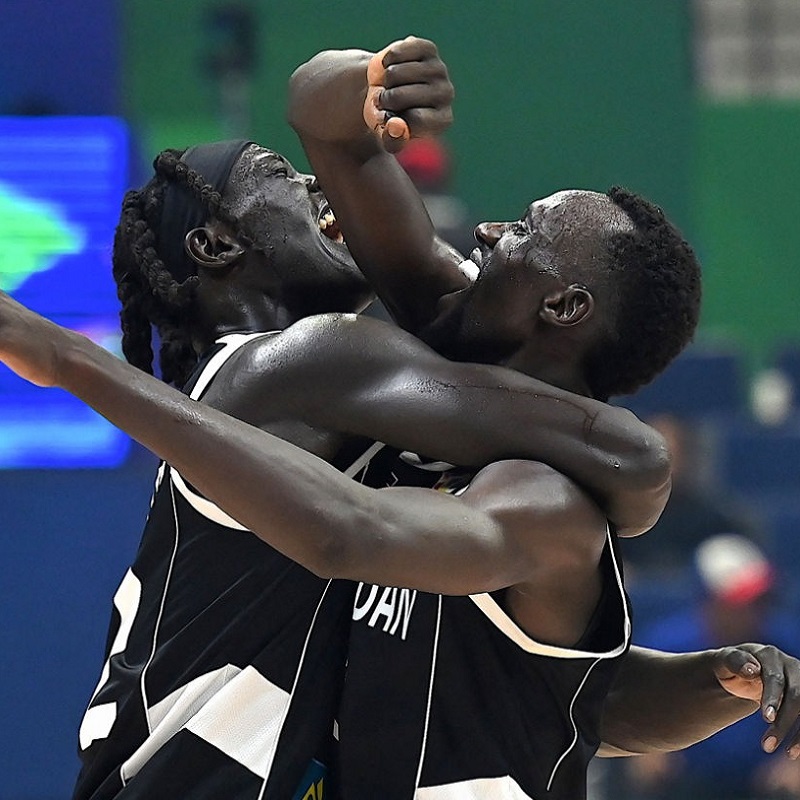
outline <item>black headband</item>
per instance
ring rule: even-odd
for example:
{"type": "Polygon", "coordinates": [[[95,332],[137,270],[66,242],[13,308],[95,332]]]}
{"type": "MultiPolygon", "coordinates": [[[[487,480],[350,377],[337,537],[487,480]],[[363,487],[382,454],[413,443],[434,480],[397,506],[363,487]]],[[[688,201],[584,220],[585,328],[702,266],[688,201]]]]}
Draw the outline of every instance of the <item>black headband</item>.
{"type": "MultiPolygon", "coordinates": [[[[165,191],[157,244],[159,256],[176,281],[180,283],[196,273],[195,264],[185,252],[184,241],[187,233],[205,222],[210,212],[187,186],[169,182],[165,191]]],[[[221,193],[224,189],[232,168],[246,147],[251,144],[250,140],[239,139],[192,146],[185,151],[181,160],[202,176],[205,182],[221,193]]]]}

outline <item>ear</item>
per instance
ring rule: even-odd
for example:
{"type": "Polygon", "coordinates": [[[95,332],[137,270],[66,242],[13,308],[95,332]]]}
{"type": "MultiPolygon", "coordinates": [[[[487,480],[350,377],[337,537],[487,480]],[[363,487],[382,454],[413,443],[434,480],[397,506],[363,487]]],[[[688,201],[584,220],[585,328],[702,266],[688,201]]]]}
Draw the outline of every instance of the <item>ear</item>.
{"type": "Polygon", "coordinates": [[[206,226],[193,229],[187,233],[184,242],[184,246],[187,253],[198,265],[208,268],[223,268],[231,265],[246,252],[245,247],[239,242],[237,238],[212,223],[206,226]]]}
{"type": "Polygon", "coordinates": [[[592,294],[587,288],[579,284],[572,284],[567,287],[551,293],[544,297],[539,313],[540,317],[550,324],[562,327],[570,327],[586,321],[592,316],[595,302],[592,294]]]}

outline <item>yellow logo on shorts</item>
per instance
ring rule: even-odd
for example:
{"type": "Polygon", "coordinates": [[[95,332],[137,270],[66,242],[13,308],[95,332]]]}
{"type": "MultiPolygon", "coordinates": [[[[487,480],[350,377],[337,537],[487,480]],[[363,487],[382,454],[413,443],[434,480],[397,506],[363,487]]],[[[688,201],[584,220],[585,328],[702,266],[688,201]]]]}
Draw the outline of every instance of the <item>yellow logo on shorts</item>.
{"type": "Polygon", "coordinates": [[[327,775],[328,771],[326,766],[313,758],[296,792],[293,796],[292,800],[324,800],[325,795],[324,790],[324,781],[327,775]]]}
{"type": "Polygon", "coordinates": [[[317,783],[310,786],[301,800],[324,800],[324,780],[320,779],[317,783]]]}

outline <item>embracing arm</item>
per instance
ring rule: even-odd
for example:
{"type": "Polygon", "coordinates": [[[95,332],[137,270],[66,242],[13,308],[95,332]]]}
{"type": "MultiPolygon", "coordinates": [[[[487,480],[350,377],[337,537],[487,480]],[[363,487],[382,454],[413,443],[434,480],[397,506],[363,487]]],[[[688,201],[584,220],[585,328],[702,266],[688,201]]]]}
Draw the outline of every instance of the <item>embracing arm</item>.
{"type": "Polygon", "coordinates": [[[235,416],[253,420],[265,401],[285,405],[290,397],[292,416],[314,426],[371,438],[453,464],[478,467],[500,459],[518,458],[540,461],[567,475],[591,495],[621,535],[639,534],[654,524],[670,493],[669,456],[661,436],[627,410],[569,393],[504,367],[450,362],[411,335],[373,319],[351,316],[327,315],[301,320],[261,349],[254,348],[236,364],[238,406],[220,406],[235,416]]]}
{"type": "MultiPolygon", "coordinates": [[[[407,329],[418,334],[435,316],[440,298],[469,285],[457,267],[460,257],[437,239],[417,191],[404,171],[364,122],[362,111],[367,87],[366,72],[373,53],[349,50],[322,52],[297,69],[291,80],[289,115],[343,229],[351,252],[393,315],[407,329]]],[[[636,535],[651,528],[663,509],[671,488],[669,457],[662,438],[631,413],[533,381],[517,378],[522,394],[512,398],[509,385],[475,367],[466,367],[463,373],[424,385],[452,402],[426,411],[439,416],[452,434],[452,447],[464,444],[463,450],[436,456],[460,464],[482,464],[499,457],[523,457],[544,461],[572,478],[591,494],[621,535],[636,535]],[[498,433],[481,434],[481,424],[499,426],[498,433]],[[473,409],[466,419],[454,416],[460,410],[473,409]],[[479,440],[483,443],[477,451],[469,449],[479,440]],[[513,434],[510,440],[503,437],[503,429],[513,434]],[[479,421],[475,409],[485,416],[479,421]]],[[[435,132],[448,124],[452,86],[433,42],[410,37],[387,47],[379,56],[385,66],[383,103],[408,121],[412,134],[435,132]]],[[[392,435],[379,433],[373,428],[362,432],[393,444],[392,435]]],[[[382,401],[392,400],[383,390],[382,401]]],[[[401,439],[403,447],[415,446],[401,439]]]]}
{"type": "Polygon", "coordinates": [[[0,359],[24,378],[39,385],[60,387],[76,396],[177,469],[195,487],[242,524],[289,557],[321,575],[461,594],[487,591],[519,583],[535,572],[543,548],[558,549],[568,566],[598,542],[584,542],[580,536],[553,535],[559,529],[579,532],[588,523],[599,529],[602,515],[564,478],[543,465],[522,461],[506,478],[500,465],[492,465],[473,481],[470,502],[431,490],[402,488],[372,489],[352,480],[322,460],[282,440],[207,405],[195,401],[119,359],[82,336],[47,321],[0,293],[0,359]],[[515,491],[513,480],[528,491],[515,491]]]}
{"type": "MultiPolygon", "coordinates": [[[[674,654],[633,646],[625,659],[606,703],[601,729],[602,743],[598,754],[607,757],[679,750],[704,739],[759,709],[768,724],[761,745],[769,752],[774,751],[793,729],[800,712],[800,662],[774,647],[756,644],[742,645],[692,653],[674,654]]],[[[787,748],[798,747],[800,736],[796,733],[784,743],[787,748]]]]}

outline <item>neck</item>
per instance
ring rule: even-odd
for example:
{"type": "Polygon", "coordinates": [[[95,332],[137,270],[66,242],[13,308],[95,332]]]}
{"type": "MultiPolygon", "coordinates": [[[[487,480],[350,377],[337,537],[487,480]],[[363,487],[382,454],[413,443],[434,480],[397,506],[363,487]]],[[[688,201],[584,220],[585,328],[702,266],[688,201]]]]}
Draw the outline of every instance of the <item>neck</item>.
{"type": "Polygon", "coordinates": [[[539,342],[535,348],[523,347],[503,362],[504,366],[511,368],[563,390],[590,397],[591,393],[582,371],[579,367],[574,353],[554,352],[548,350],[539,342]]]}
{"type": "Polygon", "coordinates": [[[201,353],[221,336],[233,332],[252,332],[282,330],[295,322],[296,318],[285,306],[271,298],[262,296],[257,302],[248,301],[237,302],[229,297],[223,302],[215,302],[199,307],[198,321],[193,334],[194,347],[201,353]]]}

